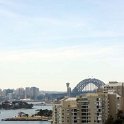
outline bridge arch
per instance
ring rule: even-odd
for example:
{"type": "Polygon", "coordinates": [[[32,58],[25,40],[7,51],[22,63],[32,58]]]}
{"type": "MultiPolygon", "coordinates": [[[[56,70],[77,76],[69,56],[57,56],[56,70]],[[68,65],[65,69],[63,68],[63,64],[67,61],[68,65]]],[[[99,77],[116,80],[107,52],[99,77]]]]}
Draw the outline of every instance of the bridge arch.
{"type": "MultiPolygon", "coordinates": [[[[85,92],[84,89],[85,87],[90,84],[94,84],[97,88],[99,88],[104,85],[106,84],[102,81],[98,79],[92,78],[87,78],[89,79],[85,79],[78,83],[74,89],[72,90],[72,94],[73,96],[83,94],[81,93],[86,93],[86,91],[85,92]]],[[[88,92],[95,92],[93,91],[87,91],[88,92]]]]}

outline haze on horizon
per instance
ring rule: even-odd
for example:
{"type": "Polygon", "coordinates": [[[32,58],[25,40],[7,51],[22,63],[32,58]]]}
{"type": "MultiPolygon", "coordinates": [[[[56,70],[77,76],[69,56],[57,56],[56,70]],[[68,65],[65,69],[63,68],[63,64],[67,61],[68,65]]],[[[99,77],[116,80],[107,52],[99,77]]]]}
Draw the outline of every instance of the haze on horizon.
{"type": "Polygon", "coordinates": [[[123,8],[124,2],[123,0],[78,0],[60,0],[62,1],[54,0],[43,0],[45,1],[37,0],[0,0],[0,84],[1,88],[13,88],[30,86],[34,86],[38,87],[42,90],[53,90],[62,91],[66,90],[65,82],[70,82],[72,88],[83,79],[91,77],[97,78],[107,83],[112,80],[117,81],[124,81],[124,6],[123,8]]]}

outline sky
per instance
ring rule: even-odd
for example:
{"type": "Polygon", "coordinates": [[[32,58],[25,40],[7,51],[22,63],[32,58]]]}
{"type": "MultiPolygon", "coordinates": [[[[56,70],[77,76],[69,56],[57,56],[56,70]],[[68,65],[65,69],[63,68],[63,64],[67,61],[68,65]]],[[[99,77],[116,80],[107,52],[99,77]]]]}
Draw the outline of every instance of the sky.
{"type": "Polygon", "coordinates": [[[66,82],[70,82],[70,85],[72,89],[82,80],[88,78],[96,78],[101,80],[106,83],[110,81],[124,81],[124,6],[124,0],[79,0],[0,0],[0,88],[9,88],[28,87],[35,86],[40,88],[40,90],[61,91],[66,91],[66,82]]]}

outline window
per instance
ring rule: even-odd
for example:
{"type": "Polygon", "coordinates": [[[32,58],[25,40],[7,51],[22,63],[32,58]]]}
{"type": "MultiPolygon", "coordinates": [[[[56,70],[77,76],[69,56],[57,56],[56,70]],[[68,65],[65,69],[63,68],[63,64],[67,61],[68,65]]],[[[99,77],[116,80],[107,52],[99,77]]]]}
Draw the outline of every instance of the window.
{"type": "Polygon", "coordinates": [[[77,123],[77,120],[74,120],[74,123],[77,123]]]}

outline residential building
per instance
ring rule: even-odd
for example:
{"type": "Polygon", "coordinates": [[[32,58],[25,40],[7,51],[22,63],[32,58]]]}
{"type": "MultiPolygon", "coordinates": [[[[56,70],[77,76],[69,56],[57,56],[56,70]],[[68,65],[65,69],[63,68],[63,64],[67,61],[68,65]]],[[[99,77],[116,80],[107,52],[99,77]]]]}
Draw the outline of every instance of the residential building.
{"type": "Polygon", "coordinates": [[[121,100],[121,104],[119,110],[120,110],[124,111],[124,82],[110,81],[109,83],[104,86],[101,90],[101,91],[106,93],[113,92],[118,94],[121,98],[118,98],[121,100]]]}
{"type": "Polygon", "coordinates": [[[62,124],[62,105],[60,104],[55,104],[53,107],[53,116],[52,121],[53,119],[54,124],[62,124]]]}
{"type": "Polygon", "coordinates": [[[60,104],[56,105],[54,105],[53,112],[53,123],[56,124],[77,124],[77,105],[76,98],[65,98],[63,99],[62,99],[60,104]]]}
{"type": "Polygon", "coordinates": [[[79,96],[77,99],[77,107],[79,111],[78,114],[79,119],[79,123],[77,124],[82,124],[80,123],[87,124],[105,124],[103,123],[107,120],[109,113],[109,107],[108,102],[109,104],[108,98],[108,94],[100,93],[101,94],[97,93],[90,94],[92,93],[88,94],[84,95],[86,96],[79,96]]]}
{"type": "Polygon", "coordinates": [[[111,92],[107,93],[90,93],[76,97],[69,97],[65,98],[60,101],[60,104],[55,104],[53,110],[53,124],[104,124],[107,119],[111,116],[113,119],[117,119],[116,118],[117,113],[121,106],[121,96],[116,93],[111,92]]]}

